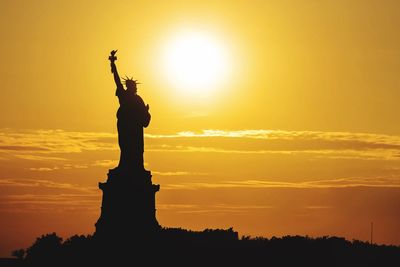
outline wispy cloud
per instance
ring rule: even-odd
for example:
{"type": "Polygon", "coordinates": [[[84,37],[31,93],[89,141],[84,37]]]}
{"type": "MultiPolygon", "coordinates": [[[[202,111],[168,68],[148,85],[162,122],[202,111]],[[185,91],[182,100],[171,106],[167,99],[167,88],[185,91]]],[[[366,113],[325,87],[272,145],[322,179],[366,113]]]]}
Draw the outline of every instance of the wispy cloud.
{"type": "Polygon", "coordinates": [[[186,171],[169,171],[165,172],[161,171],[152,171],[152,174],[162,176],[186,176],[191,175],[189,176],[208,175],[205,173],[188,172],[186,171]]]}
{"type": "Polygon", "coordinates": [[[0,143],[5,144],[0,146],[0,151],[12,151],[16,152],[21,151],[30,151],[40,153],[75,153],[87,150],[89,151],[94,150],[114,150],[117,148],[116,139],[116,134],[97,132],[76,132],[60,130],[22,130],[2,129],[0,132],[0,143]]]}
{"type": "Polygon", "coordinates": [[[107,167],[117,166],[118,164],[118,160],[98,160],[93,163],[92,162],[92,166],[96,166],[107,167]]]}
{"type": "MultiPolygon", "coordinates": [[[[155,152],[182,153],[180,152],[213,153],[251,154],[308,154],[318,157],[351,159],[353,158],[371,160],[377,159],[394,160],[400,160],[400,136],[392,135],[344,132],[298,131],[270,130],[259,129],[254,130],[250,129],[230,131],[226,130],[209,129],[196,132],[192,131],[183,131],[172,134],[145,134],[146,142],[146,151],[155,152]]],[[[7,159],[11,155],[21,159],[41,161],[56,161],[65,160],[67,153],[79,153],[87,151],[118,151],[117,135],[112,133],[90,132],[74,132],[59,130],[33,130],[17,131],[3,128],[0,132],[0,152],[3,159],[7,159]]],[[[108,167],[115,163],[110,161],[97,161],[94,166],[101,166],[108,167]]]]}
{"type": "Polygon", "coordinates": [[[56,166],[54,167],[44,167],[34,168],[36,167],[29,168],[29,170],[34,171],[45,172],[57,170],[60,168],[56,166]]]}
{"type": "Polygon", "coordinates": [[[146,151],[157,152],[163,152],[192,153],[196,152],[207,153],[241,154],[281,154],[285,155],[306,154],[319,158],[344,159],[358,159],[373,160],[377,159],[396,160],[400,159],[400,158],[397,154],[397,150],[389,149],[368,149],[364,150],[346,149],[316,149],[312,150],[308,149],[303,149],[293,150],[289,149],[285,150],[265,149],[256,149],[252,150],[240,149],[227,149],[207,146],[184,146],[180,145],[176,146],[170,145],[163,145],[159,147],[155,146],[150,146],[146,151]]]}
{"type": "Polygon", "coordinates": [[[83,192],[91,193],[96,192],[94,191],[98,189],[94,187],[89,187],[83,186],[76,184],[56,182],[48,180],[38,179],[0,179],[0,188],[9,186],[18,187],[27,187],[46,188],[65,189],[83,192]]]}
{"type": "Polygon", "coordinates": [[[63,183],[40,179],[0,179],[0,191],[3,191],[0,195],[0,212],[10,212],[14,213],[23,212],[29,212],[52,211],[58,212],[68,210],[97,210],[100,201],[99,197],[100,195],[97,188],[78,185],[77,184],[63,183]]]}
{"type": "Polygon", "coordinates": [[[247,213],[254,212],[254,210],[260,210],[275,209],[275,206],[263,205],[262,204],[258,205],[244,205],[221,203],[214,204],[202,204],[204,205],[196,204],[158,204],[158,210],[166,210],[182,214],[199,214],[212,213],[216,214],[239,213],[247,213]]]}
{"type": "Polygon", "coordinates": [[[363,143],[387,145],[390,147],[400,148],[400,136],[379,134],[378,134],[343,132],[333,132],[311,131],[296,131],[274,130],[257,129],[237,130],[228,131],[228,130],[207,129],[198,132],[190,131],[182,131],[175,134],[160,135],[146,134],[146,137],[151,138],[186,138],[199,137],[203,138],[212,137],[239,138],[265,139],[272,140],[291,140],[295,139],[310,140],[332,140],[336,141],[340,140],[345,141],[358,141],[363,143]]]}
{"type": "Polygon", "coordinates": [[[0,150],[5,151],[48,151],[48,149],[40,147],[36,147],[27,145],[26,146],[10,145],[2,145],[4,146],[0,146],[0,150]]]}
{"type": "Polygon", "coordinates": [[[321,180],[294,182],[271,181],[267,180],[253,180],[231,181],[224,181],[212,183],[201,183],[197,182],[168,184],[163,186],[163,190],[174,189],[200,189],[209,188],[213,189],[224,188],[297,188],[301,189],[330,188],[364,187],[381,187],[400,188],[400,178],[384,178],[380,177],[372,178],[355,177],[353,178],[346,178],[321,180]]]}
{"type": "Polygon", "coordinates": [[[334,208],[331,206],[306,206],[304,207],[305,209],[316,210],[330,209],[334,208]]]}
{"type": "Polygon", "coordinates": [[[175,134],[159,135],[149,134],[145,136],[149,139],[148,151],[163,152],[192,152],[215,153],[250,154],[308,154],[316,156],[329,158],[358,159],[374,160],[375,159],[398,160],[400,152],[400,136],[376,134],[341,132],[299,131],[267,130],[239,130],[235,131],[215,130],[204,130],[199,132],[187,131],[179,132],[175,134]]]}
{"type": "Polygon", "coordinates": [[[10,212],[14,213],[29,212],[60,212],[80,210],[91,211],[98,211],[99,207],[99,199],[97,196],[89,194],[19,194],[7,195],[0,198],[2,200],[0,204],[0,212],[10,212]]]}
{"type": "Polygon", "coordinates": [[[28,154],[15,154],[13,155],[17,158],[28,160],[39,161],[64,161],[68,159],[61,157],[57,157],[45,155],[40,155],[34,154],[36,155],[28,154]]]}

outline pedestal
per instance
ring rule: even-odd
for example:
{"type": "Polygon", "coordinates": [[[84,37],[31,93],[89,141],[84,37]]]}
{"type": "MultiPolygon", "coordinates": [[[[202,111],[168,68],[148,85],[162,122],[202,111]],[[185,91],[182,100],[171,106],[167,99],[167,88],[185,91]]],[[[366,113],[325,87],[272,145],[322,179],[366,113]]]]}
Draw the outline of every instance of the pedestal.
{"type": "Polygon", "coordinates": [[[130,238],[146,237],[155,233],[160,227],[156,219],[155,194],[159,189],[159,185],[152,184],[151,178],[152,176],[150,171],[143,170],[139,171],[131,171],[114,169],[109,171],[106,183],[99,183],[99,187],[103,192],[101,214],[96,224],[96,228],[95,237],[102,239],[114,239],[119,237],[130,238]]]}

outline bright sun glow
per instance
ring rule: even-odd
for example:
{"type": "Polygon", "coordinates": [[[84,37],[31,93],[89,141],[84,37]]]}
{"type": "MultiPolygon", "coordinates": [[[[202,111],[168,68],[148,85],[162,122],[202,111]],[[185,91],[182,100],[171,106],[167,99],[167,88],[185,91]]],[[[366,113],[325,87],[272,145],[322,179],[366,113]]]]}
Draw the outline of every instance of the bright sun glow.
{"type": "Polygon", "coordinates": [[[195,33],[185,33],[178,36],[167,44],[164,54],[164,65],[166,69],[166,75],[172,86],[184,93],[191,95],[201,96],[208,95],[217,89],[222,86],[223,82],[228,79],[227,75],[229,66],[226,54],[226,49],[215,39],[205,34],[195,33]]]}

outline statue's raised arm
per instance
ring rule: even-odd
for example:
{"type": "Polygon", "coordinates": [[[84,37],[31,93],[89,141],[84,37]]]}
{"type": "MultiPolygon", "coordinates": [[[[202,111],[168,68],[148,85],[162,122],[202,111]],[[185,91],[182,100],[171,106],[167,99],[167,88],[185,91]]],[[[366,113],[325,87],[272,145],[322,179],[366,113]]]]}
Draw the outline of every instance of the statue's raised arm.
{"type": "Polygon", "coordinates": [[[118,50],[112,50],[108,59],[109,59],[111,63],[110,62],[111,68],[111,72],[112,72],[114,76],[114,80],[117,87],[117,89],[123,89],[123,84],[122,86],[121,80],[119,76],[115,62],[117,59],[117,57],[115,55],[117,51],[118,50]]]}

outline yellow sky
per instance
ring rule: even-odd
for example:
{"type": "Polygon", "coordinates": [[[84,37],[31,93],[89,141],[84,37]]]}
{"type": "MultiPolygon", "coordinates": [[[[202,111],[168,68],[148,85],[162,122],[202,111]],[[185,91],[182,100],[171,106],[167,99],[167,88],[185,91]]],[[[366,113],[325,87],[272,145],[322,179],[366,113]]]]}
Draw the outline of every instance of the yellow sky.
{"type": "Polygon", "coordinates": [[[147,129],[145,160],[161,190],[157,195],[158,219],[162,225],[197,229],[232,226],[242,234],[271,236],[288,234],[335,235],[368,240],[370,222],[375,221],[377,242],[399,244],[400,156],[399,91],[400,49],[400,3],[396,1],[94,1],[2,1],[0,5],[0,27],[2,59],[0,65],[0,226],[0,255],[5,256],[12,249],[28,245],[39,234],[56,231],[64,235],[93,232],[100,209],[100,193],[96,188],[97,182],[105,180],[107,169],[113,167],[118,159],[115,115],[118,104],[107,58],[111,49],[118,49],[118,67],[120,72],[140,80],[139,93],[150,106],[152,121],[147,129]],[[225,48],[230,64],[229,74],[222,85],[205,98],[190,97],[179,92],[165,76],[162,61],[168,42],[182,31],[209,35],[225,48]]]}

